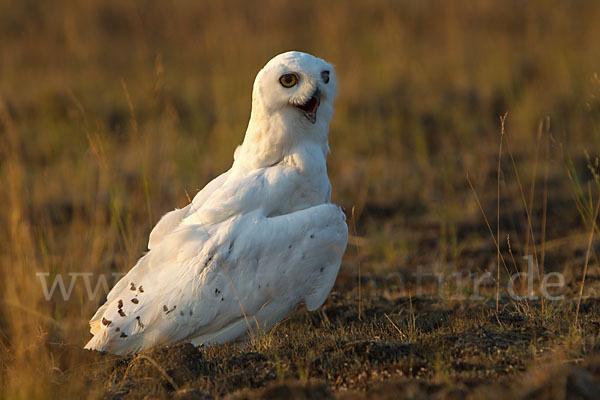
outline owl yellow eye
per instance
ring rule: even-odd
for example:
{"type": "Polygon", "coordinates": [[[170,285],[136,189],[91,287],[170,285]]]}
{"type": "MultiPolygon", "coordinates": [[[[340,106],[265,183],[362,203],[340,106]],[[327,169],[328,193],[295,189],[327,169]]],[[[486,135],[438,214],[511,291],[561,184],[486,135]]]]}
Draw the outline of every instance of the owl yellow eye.
{"type": "Polygon", "coordinates": [[[282,86],[289,88],[293,87],[297,83],[297,79],[296,75],[292,74],[286,74],[282,76],[281,76],[279,80],[282,86]]]}

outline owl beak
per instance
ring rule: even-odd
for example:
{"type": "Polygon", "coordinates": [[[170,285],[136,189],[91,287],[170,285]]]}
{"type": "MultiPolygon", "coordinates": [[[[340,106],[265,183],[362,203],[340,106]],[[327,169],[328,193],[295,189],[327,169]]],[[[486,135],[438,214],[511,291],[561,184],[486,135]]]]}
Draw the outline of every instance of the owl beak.
{"type": "Polygon", "coordinates": [[[305,104],[296,106],[296,107],[300,109],[311,123],[316,123],[316,118],[317,110],[320,104],[320,91],[318,87],[311,97],[305,104]]]}

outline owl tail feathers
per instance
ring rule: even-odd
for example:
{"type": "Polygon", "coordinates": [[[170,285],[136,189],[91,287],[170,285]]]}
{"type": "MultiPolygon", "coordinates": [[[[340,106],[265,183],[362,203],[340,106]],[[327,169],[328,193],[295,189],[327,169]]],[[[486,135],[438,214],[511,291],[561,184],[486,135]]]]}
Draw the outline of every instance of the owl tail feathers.
{"type": "MultiPolygon", "coordinates": [[[[106,333],[107,332],[98,332],[98,333],[94,335],[84,347],[84,349],[90,350],[105,351],[106,351],[107,340],[106,333]]],[[[94,327],[92,327],[93,331],[94,327]]]]}
{"type": "Polygon", "coordinates": [[[98,318],[98,320],[94,320],[90,321],[90,331],[92,335],[96,335],[100,330],[101,328],[101,322],[98,318]]]}
{"type": "Polygon", "coordinates": [[[143,338],[141,335],[117,336],[110,335],[107,329],[100,329],[88,342],[84,347],[84,349],[110,353],[118,355],[124,355],[136,353],[150,347],[144,345],[143,338]]]}
{"type": "Polygon", "coordinates": [[[129,354],[135,352],[135,349],[131,348],[128,344],[118,344],[115,340],[108,337],[106,330],[101,330],[98,334],[94,335],[84,347],[84,349],[110,353],[118,355],[124,355],[129,354]]]}

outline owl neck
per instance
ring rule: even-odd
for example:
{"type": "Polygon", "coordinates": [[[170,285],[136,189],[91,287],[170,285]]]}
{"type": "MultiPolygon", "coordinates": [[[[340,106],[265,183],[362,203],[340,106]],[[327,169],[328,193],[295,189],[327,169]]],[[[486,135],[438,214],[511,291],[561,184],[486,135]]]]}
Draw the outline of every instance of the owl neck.
{"type": "Polygon", "coordinates": [[[318,143],[325,157],[329,152],[327,137],[329,122],[324,119],[310,126],[307,131],[306,124],[294,117],[291,109],[276,113],[269,114],[260,108],[253,107],[249,123],[243,143],[236,150],[234,157],[234,165],[248,169],[254,169],[267,167],[276,164],[296,150],[297,146],[301,146],[305,143],[318,143]]]}

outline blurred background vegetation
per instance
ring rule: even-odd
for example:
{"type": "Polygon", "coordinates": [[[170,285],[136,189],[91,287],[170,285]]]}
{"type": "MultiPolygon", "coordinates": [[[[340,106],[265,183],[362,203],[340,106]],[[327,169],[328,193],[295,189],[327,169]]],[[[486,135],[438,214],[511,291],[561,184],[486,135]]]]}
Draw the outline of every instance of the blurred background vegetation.
{"type": "MultiPolygon", "coordinates": [[[[600,83],[596,74],[600,69],[600,3],[596,1],[390,0],[350,1],[129,1],[103,0],[48,2],[29,0],[0,0],[0,380],[5,395],[25,398],[74,393],[91,388],[74,378],[65,383],[64,374],[75,365],[67,355],[48,350],[48,343],[82,346],[88,339],[87,321],[101,301],[89,302],[83,285],[76,285],[71,301],[45,301],[36,272],[62,273],[75,272],[111,273],[127,271],[145,249],[149,231],[163,213],[185,204],[207,182],[230,166],[234,149],[242,141],[250,110],[251,89],[255,74],[274,55],[291,49],[309,52],[335,64],[340,90],[331,127],[329,168],[334,201],[355,212],[356,233],[340,276],[353,279],[359,259],[366,273],[383,274],[441,261],[455,268],[466,256],[484,252],[483,269],[496,253],[466,180],[467,172],[491,220],[495,220],[496,176],[501,115],[508,111],[506,130],[533,214],[539,215],[548,197],[547,241],[586,231],[573,198],[579,197],[586,208],[587,182],[594,178],[585,167],[585,150],[593,157],[600,145],[600,83]],[[546,175],[547,192],[530,190],[530,184],[546,175]]],[[[529,245],[519,189],[509,166],[502,177],[502,212],[513,219],[505,224],[521,240],[513,240],[513,252],[529,245]]],[[[584,238],[553,263],[558,270],[581,261],[584,238]]],[[[541,219],[534,220],[538,233],[541,219]]]]}

